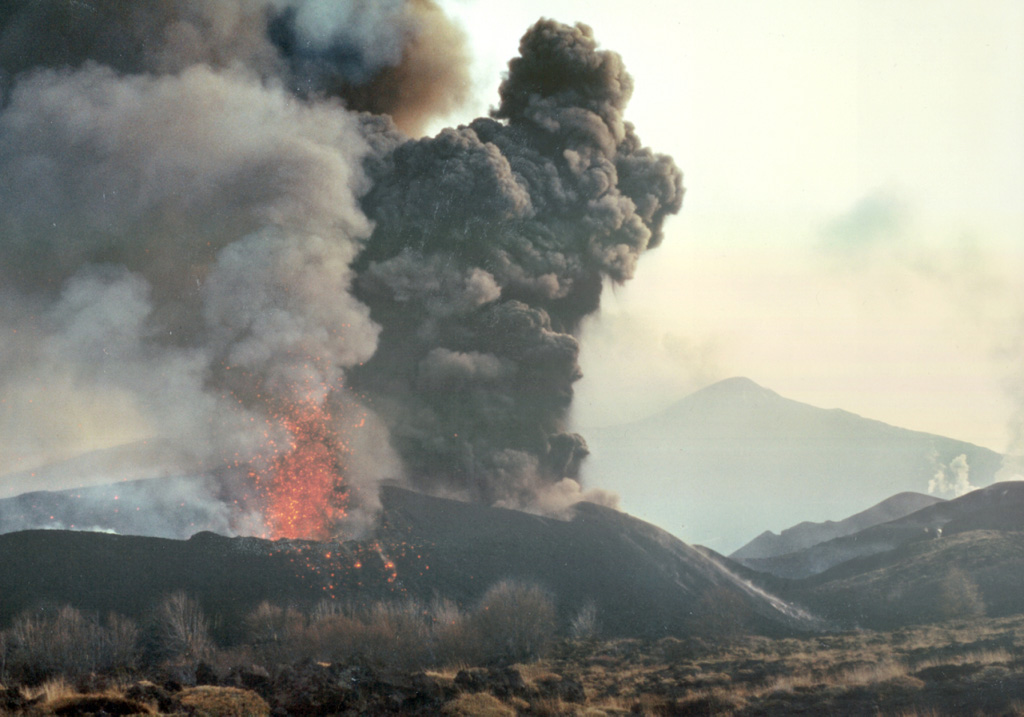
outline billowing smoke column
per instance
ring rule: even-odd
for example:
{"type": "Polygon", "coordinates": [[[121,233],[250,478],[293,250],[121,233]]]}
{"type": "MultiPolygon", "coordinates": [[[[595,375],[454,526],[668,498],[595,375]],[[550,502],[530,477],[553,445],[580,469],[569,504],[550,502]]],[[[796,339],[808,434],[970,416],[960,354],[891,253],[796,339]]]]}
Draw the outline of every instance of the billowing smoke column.
{"type": "Polygon", "coordinates": [[[575,329],[597,307],[604,276],[620,282],[632,277],[638,254],[659,242],[662,220],[681,206],[681,175],[670,160],[644,149],[621,115],[632,86],[617,55],[597,50],[589,29],[542,21],[529,31],[504,83],[495,117],[416,142],[403,135],[458,104],[467,85],[459,35],[431,1],[209,0],[50,2],[22,0],[0,6],[0,327],[5,345],[0,360],[1,476],[70,456],[69,445],[90,445],[74,426],[124,424],[122,433],[145,444],[140,456],[160,455],[164,474],[199,471],[255,483],[255,500],[240,505],[237,526],[250,525],[255,506],[269,535],[321,538],[371,519],[375,481],[400,471],[392,444],[413,484],[483,500],[529,506],[547,491],[564,492],[586,451],[582,439],[563,430],[577,370],[575,329]]]}
{"type": "Polygon", "coordinates": [[[583,317],[597,309],[604,276],[619,282],[632,278],[639,254],[660,242],[663,219],[679,209],[682,197],[681,174],[670,159],[645,149],[622,115],[633,85],[617,54],[597,50],[590,28],[541,21],[527,33],[500,89],[501,102],[491,117],[423,140],[402,143],[371,166],[372,187],[362,204],[377,226],[357,263],[356,293],[383,329],[377,354],[353,374],[357,386],[369,393],[392,429],[392,439],[416,484],[460,490],[482,500],[525,504],[546,487],[575,476],[587,449],[581,436],[565,432],[565,416],[579,372],[575,334],[583,317]]]}
{"type": "Polygon", "coordinates": [[[0,7],[0,67],[8,78],[41,67],[79,67],[91,61],[124,73],[175,73],[198,64],[217,70],[241,66],[258,77],[274,80],[299,96],[341,96],[349,109],[390,115],[403,130],[416,131],[425,120],[456,108],[467,90],[466,57],[462,35],[432,0],[161,0],[157,2],[125,2],[121,0],[6,0],[0,7]]]}

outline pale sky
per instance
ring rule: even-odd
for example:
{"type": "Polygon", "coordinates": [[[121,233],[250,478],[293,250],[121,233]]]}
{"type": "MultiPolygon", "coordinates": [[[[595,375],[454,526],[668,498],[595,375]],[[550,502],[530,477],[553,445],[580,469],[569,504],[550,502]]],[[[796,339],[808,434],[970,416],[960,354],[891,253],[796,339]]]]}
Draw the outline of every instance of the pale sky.
{"type": "Polygon", "coordinates": [[[591,25],[602,46],[622,54],[637,86],[627,114],[648,146],[672,155],[684,171],[687,192],[683,211],[669,223],[664,246],[644,257],[634,282],[606,293],[602,314],[585,327],[574,417],[578,428],[625,422],[651,414],[715,379],[742,374],[789,398],[1007,451],[1013,434],[1013,387],[1024,383],[1024,7],[1018,0],[947,1],[937,0],[684,0],[632,3],[557,1],[506,3],[448,0],[444,7],[463,20],[473,40],[479,99],[453,121],[467,121],[495,102],[497,82],[523,31],[540,16],[591,25]]]}

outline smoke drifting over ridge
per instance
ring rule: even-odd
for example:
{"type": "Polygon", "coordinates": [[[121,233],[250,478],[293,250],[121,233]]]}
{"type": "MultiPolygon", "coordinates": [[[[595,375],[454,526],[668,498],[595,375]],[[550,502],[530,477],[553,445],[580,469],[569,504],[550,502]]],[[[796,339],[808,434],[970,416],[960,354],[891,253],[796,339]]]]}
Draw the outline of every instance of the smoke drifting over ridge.
{"type": "Polygon", "coordinates": [[[4,90],[0,122],[0,324],[7,345],[0,360],[0,389],[6,397],[0,424],[9,451],[0,473],[31,469],[33,461],[62,459],[68,431],[43,430],[67,422],[52,413],[59,405],[123,417],[129,439],[144,438],[177,456],[181,470],[257,476],[271,533],[319,537],[367,518],[374,505],[373,483],[402,467],[412,485],[491,502],[528,505],[570,497],[586,443],[563,428],[578,370],[575,332],[584,316],[597,309],[603,279],[631,279],[639,254],[660,242],[662,221],[682,204],[681,174],[670,159],[645,149],[622,116],[632,85],[617,55],[598,50],[589,28],[542,21],[526,33],[493,115],[430,139],[410,140],[392,123],[410,131],[456,104],[467,86],[459,34],[428,0],[377,3],[268,0],[258,3],[178,0],[162,4],[8,2],[0,12],[0,59],[4,90]],[[69,386],[65,399],[35,402],[50,386],[69,386]]]}

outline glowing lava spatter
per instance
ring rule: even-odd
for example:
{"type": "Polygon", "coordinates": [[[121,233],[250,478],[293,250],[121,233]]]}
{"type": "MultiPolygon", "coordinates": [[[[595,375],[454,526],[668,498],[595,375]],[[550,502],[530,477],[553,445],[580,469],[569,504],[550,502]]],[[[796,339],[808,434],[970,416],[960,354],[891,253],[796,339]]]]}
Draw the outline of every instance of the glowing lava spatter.
{"type": "Polygon", "coordinates": [[[292,407],[277,418],[291,436],[290,445],[271,460],[269,480],[257,475],[257,481],[265,500],[265,516],[270,538],[325,540],[335,537],[338,522],[345,517],[349,494],[344,485],[341,461],[344,446],[332,423],[331,417],[325,405],[308,399],[292,407]]]}

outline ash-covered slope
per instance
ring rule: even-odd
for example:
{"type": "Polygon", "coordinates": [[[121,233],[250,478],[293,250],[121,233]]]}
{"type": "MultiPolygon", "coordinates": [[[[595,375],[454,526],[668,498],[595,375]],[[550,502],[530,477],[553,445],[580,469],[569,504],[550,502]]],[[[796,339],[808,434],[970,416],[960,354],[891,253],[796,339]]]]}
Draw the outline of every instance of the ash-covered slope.
{"type": "Polygon", "coordinates": [[[889,630],[901,626],[985,615],[999,617],[1024,613],[1024,531],[969,529],[939,538],[909,542],[886,552],[848,561],[826,572],[792,584],[786,591],[787,595],[839,624],[889,630]]]}
{"type": "Polygon", "coordinates": [[[767,531],[728,556],[732,559],[741,562],[754,559],[769,558],[808,549],[820,543],[853,534],[875,525],[898,519],[935,504],[943,502],[943,498],[912,492],[904,492],[893,496],[867,509],[840,521],[826,521],[819,523],[806,521],[784,530],[779,534],[767,531]]]}
{"type": "Polygon", "coordinates": [[[855,559],[886,553],[908,544],[974,530],[1024,531],[1024,482],[1002,482],[972,492],[953,500],[937,503],[899,519],[873,526],[854,534],[817,544],[807,549],[765,558],[753,558],[741,561],[748,567],[780,577],[800,579],[818,574],[855,559]]]}
{"type": "Polygon", "coordinates": [[[592,454],[584,466],[589,483],[623,493],[624,509],[679,534],[689,542],[703,544],[723,553],[732,552],[766,527],[793,525],[803,520],[820,521],[844,515],[887,498],[897,491],[924,491],[940,471],[951,481],[957,472],[966,471],[973,486],[990,485],[1003,459],[998,453],[968,443],[899,428],[840,410],[827,410],[790,400],[745,378],[731,378],[697,391],[657,416],[628,425],[584,431],[592,454]],[[648,496],[642,497],[637,486],[645,486],[648,496]]]}
{"type": "Polygon", "coordinates": [[[197,475],[133,480],[59,491],[35,491],[0,500],[0,533],[39,529],[69,529],[179,539],[186,539],[197,532],[210,531],[226,535],[252,532],[261,520],[244,507],[247,493],[242,485],[237,485],[221,476],[197,475]]]}
{"type": "Polygon", "coordinates": [[[656,636],[709,630],[718,624],[772,635],[817,627],[817,621],[732,575],[715,561],[650,524],[608,509],[582,503],[571,520],[563,521],[519,512],[429,497],[396,488],[383,489],[384,509],[378,534],[366,540],[335,543],[228,538],[202,533],[187,541],[64,531],[29,531],[0,535],[0,618],[4,623],[20,612],[42,603],[70,604],[90,610],[143,616],[162,596],[180,588],[194,595],[222,625],[234,624],[262,600],[310,605],[325,597],[372,599],[390,595],[426,599],[441,595],[469,604],[476,600],[496,581],[507,577],[538,583],[552,592],[562,616],[569,617],[590,600],[597,606],[601,625],[608,634],[656,636]]]}
{"type": "Polygon", "coordinates": [[[419,561],[396,559],[406,585],[415,584],[415,593],[435,592],[473,601],[491,583],[509,576],[538,583],[555,593],[562,609],[573,613],[589,601],[596,603],[603,627],[611,633],[653,636],[698,631],[709,616],[727,609],[737,628],[768,633],[816,627],[816,621],[735,576],[716,561],[655,526],[619,512],[589,503],[577,504],[572,520],[565,521],[428,497],[396,489],[385,489],[382,498],[390,536],[405,538],[431,570],[416,571],[419,561]]]}

